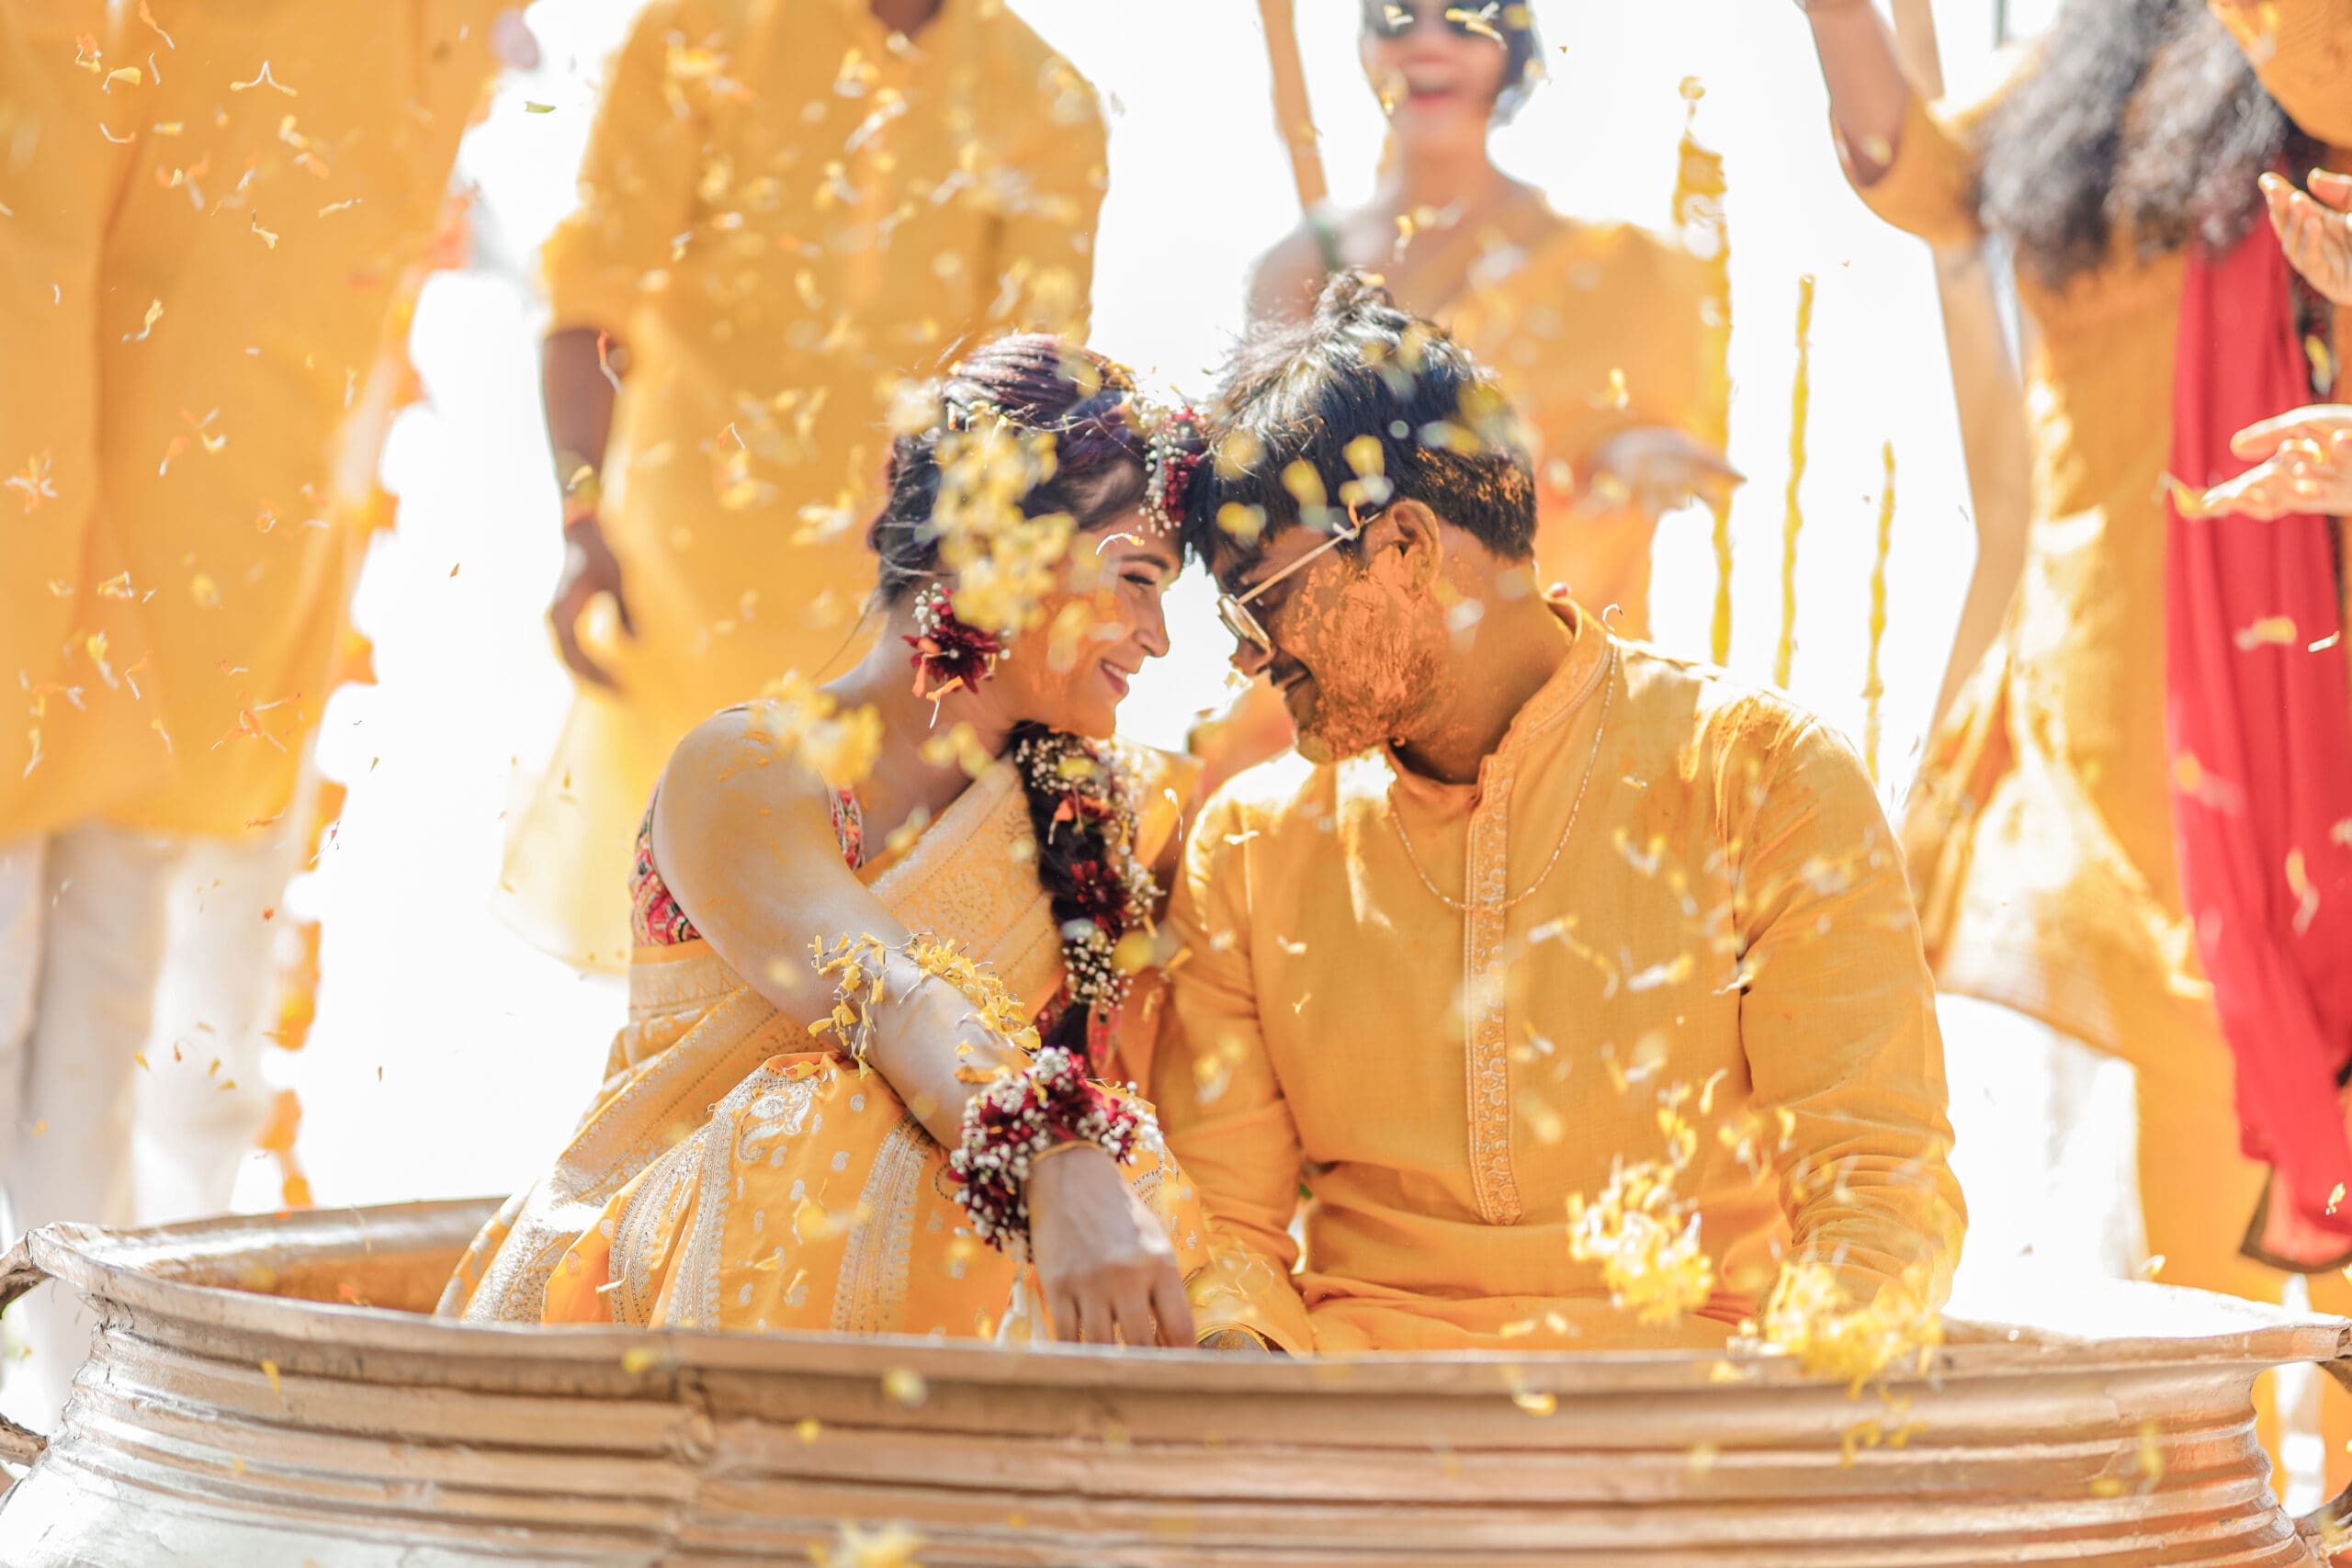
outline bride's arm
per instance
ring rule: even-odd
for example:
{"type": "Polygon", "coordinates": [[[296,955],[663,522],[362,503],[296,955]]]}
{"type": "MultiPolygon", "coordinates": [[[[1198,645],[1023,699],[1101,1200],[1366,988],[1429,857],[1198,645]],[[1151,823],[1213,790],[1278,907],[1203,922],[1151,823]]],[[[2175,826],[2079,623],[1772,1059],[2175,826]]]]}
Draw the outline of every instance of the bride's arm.
{"type": "Polygon", "coordinates": [[[1021,1055],[978,1021],[972,1003],[951,985],[931,981],[901,953],[911,933],[848,869],[834,832],[828,785],[790,752],[760,705],[717,715],[685,738],[666,769],[654,815],[652,851],[663,882],[701,934],[737,974],[788,1018],[807,1024],[825,1019],[835,1008],[835,980],[818,973],[813,949],[867,935],[894,951],[883,1001],[869,1009],[871,1041],[865,1058],[942,1145],[956,1146],[966,1103],[991,1068],[1019,1066],[1021,1055]]]}
{"type": "MultiPolygon", "coordinates": [[[[791,754],[756,706],[717,715],[685,739],[668,765],[653,818],[653,855],[665,885],[706,942],[751,986],[790,1018],[812,1023],[833,1012],[835,981],[817,973],[813,948],[868,935],[888,949],[883,1000],[866,1009],[871,1028],[865,1057],[943,1147],[959,1145],[966,1105],[997,1070],[1023,1067],[1024,1056],[978,1021],[975,1005],[953,986],[926,975],[903,951],[911,933],[846,867],[834,832],[828,785],[791,754]]],[[[1030,1255],[1058,1337],[1097,1343],[1193,1345],[1192,1321],[1172,1246],[1159,1221],[1135,1197],[1109,1156],[1090,1147],[1037,1163],[1029,1183],[1030,1255]]]]}

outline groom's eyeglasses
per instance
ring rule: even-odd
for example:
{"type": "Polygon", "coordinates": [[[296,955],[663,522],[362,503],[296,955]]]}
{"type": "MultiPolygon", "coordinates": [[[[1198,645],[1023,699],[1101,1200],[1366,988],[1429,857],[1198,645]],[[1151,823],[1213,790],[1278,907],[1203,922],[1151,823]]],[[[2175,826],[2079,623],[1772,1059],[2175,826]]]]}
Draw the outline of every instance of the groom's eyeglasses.
{"type": "Polygon", "coordinates": [[[1350,525],[1306,554],[1239,595],[1221,594],[1216,604],[1221,623],[1237,639],[1256,649],[1261,654],[1271,657],[1273,651],[1272,639],[1249,605],[1288,577],[1299,571],[1329,550],[1360,537],[1369,520],[1353,502],[1348,507],[1350,525]]]}
{"type": "MultiPolygon", "coordinates": [[[[1383,39],[1398,39],[1410,33],[1424,10],[1437,4],[1437,0],[1367,0],[1363,8],[1363,27],[1369,32],[1383,39]]],[[[1442,17],[1447,27],[1460,36],[1485,38],[1500,42],[1508,7],[1503,0],[1488,0],[1483,4],[1446,4],[1442,6],[1442,17]]]]}

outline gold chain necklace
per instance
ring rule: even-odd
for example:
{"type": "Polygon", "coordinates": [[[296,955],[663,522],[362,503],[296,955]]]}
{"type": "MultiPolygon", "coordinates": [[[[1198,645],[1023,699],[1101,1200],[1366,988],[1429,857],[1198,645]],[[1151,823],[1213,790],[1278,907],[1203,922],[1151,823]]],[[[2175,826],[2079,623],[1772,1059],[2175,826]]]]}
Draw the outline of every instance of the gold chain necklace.
{"type": "MultiPolygon", "coordinates": [[[[1509,910],[1526,901],[1544,886],[1558,864],[1573,832],[1597,766],[1614,691],[1613,677],[1617,651],[1612,648],[1604,673],[1604,699],[1586,771],[1564,831],[1544,868],[1526,889],[1494,907],[1498,912],[1509,910]]],[[[1451,910],[1467,913],[1472,907],[1466,902],[1451,897],[1439,889],[1423,869],[1404,825],[1395,799],[1393,780],[1389,793],[1390,818],[1413,871],[1430,894],[1451,910]]],[[[1468,869],[1465,865],[1465,894],[1467,890],[1468,869]]]]}

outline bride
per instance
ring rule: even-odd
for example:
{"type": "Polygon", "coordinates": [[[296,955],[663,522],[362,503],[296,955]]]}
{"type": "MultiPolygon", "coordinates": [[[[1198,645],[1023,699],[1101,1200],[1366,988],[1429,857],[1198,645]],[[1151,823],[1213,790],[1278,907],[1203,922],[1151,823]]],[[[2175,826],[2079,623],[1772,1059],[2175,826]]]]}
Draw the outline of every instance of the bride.
{"type": "Polygon", "coordinates": [[[671,757],[638,840],[630,1009],[594,1105],[550,1172],[504,1206],[463,1258],[438,1310],[474,1320],[980,1337],[1025,1334],[1032,1287],[1058,1338],[1191,1347],[1184,1280],[1206,1257],[1195,1194],[1160,1147],[1149,1106],[1102,1079],[1145,1077],[1158,889],[1148,866],[1175,839],[1180,793],[1109,738],[1131,676],[1168,648],[1160,599],[1183,563],[1171,504],[1199,451],[1189,416],[1149,414],[1123,367],[1049,337],[1022,334],[985,344],[897,423],[886,506],[870,529],[885,634],[862,663],[822,689],[789,677],[766,699],[717,714],[671,757]]]}

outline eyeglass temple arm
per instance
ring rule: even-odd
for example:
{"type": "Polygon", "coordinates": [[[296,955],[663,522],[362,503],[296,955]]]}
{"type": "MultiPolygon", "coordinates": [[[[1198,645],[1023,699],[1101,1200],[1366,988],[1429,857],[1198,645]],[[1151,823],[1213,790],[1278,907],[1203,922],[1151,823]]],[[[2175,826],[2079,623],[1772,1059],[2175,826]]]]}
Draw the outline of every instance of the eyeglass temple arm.
{"type": "Polygon", "coordinates": [[[1237,605],[1247,606],[1285,578],[1302,569],[1323,553],[1340,544],[1351,541],[1361,536],[1367,524],[1356,514],[1352,502],[1350,507],[1350,525],[1345,530],[1338,532],[1316,548],[1232,599],[1237,605]]]}

